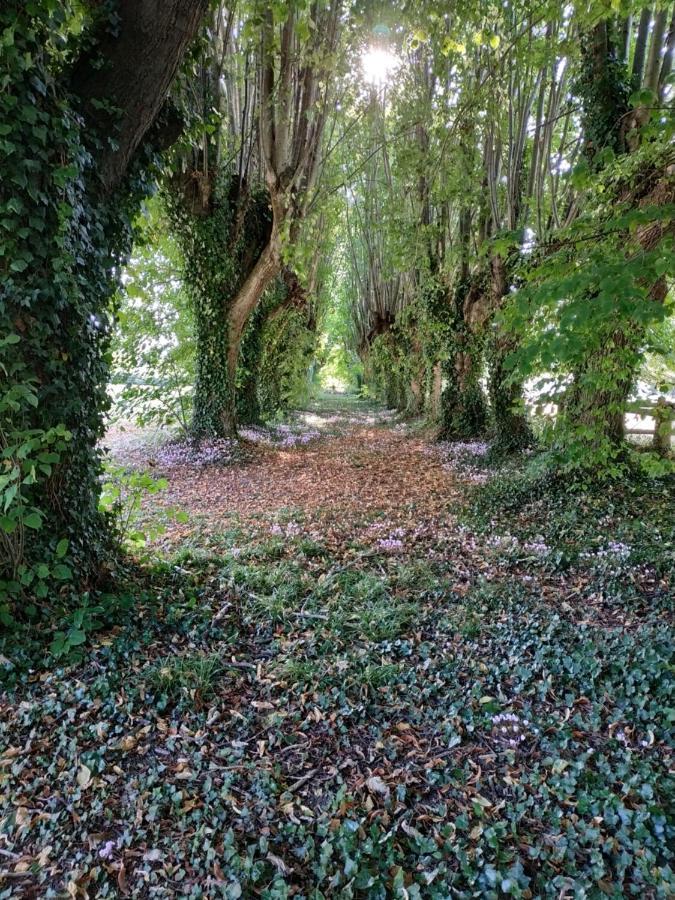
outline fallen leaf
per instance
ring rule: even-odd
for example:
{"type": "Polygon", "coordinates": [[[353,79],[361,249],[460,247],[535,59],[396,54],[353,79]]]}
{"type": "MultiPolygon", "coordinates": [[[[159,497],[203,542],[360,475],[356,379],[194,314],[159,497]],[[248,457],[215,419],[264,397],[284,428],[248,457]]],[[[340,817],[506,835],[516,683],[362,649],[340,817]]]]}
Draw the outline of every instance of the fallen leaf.
{"type": "Polygon", "coordinates": [[[118,872],[117,881],[120,891],[124,896],[128,896],[129,892],[126,876],[126,871],[125,866],[123,861],[118,872]]]}
{"type": "Polygon", "coordinates": [[[86,790],[89,786],[91,782],[92,776],[91,770],[85,764],[81,764],[76,777],[77,778],[77,782],[81,790],[86,790]]]}
{"type": "Polygon", "coordinates": [[[378,776],[371,776],[366,780],[366,785],[371,792],[372,793],[382,796],[386,801],[390,796],[390,790],[387,784],[378,776]]]}

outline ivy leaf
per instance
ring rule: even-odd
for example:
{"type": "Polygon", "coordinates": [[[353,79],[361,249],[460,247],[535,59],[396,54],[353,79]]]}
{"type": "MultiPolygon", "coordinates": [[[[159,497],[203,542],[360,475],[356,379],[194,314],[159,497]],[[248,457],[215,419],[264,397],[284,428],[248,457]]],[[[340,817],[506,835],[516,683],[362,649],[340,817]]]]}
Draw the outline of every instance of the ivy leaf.
{"type": "Polygon", "coordinates": [[[23,525],[28,528],[35,530],[39,530],[42,526],[42,519],[40,514],[36,511],[35,511],[28,514],[23,520],[23,525]]]}

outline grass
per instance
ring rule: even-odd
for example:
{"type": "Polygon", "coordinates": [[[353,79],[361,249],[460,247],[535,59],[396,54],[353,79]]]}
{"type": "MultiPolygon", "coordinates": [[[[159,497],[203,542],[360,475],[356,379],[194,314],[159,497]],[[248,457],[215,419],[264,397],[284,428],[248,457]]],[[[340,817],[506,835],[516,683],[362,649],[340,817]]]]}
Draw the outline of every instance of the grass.
{"type": "Polygon", "coordinates": [[[219,681],[227,670],[220,655],[216,654],[196,654],[185,657],[166,657],[155,662],[148,670],[145,680],[150,690],[163,699],[176,701],[182,698],[198,707],[202,706],[216,694],[219,681]]]}

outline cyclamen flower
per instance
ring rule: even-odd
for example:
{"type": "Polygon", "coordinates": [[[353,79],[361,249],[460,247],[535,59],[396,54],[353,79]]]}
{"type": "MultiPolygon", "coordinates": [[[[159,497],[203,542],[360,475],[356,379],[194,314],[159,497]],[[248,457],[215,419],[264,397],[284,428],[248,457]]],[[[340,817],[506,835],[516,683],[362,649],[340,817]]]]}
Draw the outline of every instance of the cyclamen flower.
{"type": "Polygon", "coordinates": [[[597,548],[595,551],[585,552],[579,555],[583,558],[590,559],[594,557],[599,558],[607,558],[616,557],[620,559],[625,559],[631,554],[631,547],[624,543],[617,541],[611,541],[604,547],[597,548]]]}
{"type": "Polygon", "coordinates": [[[522,718],[513,713],[501,713],[492,717],[492,737],[510,749],[516,749],[526,741],[537,729],[530,723],[528,719],[522,718]]]}
{"type": "Polygon", "coordinates": [[[299,445],[305,445],[316,439],[321,437],[321,433],[314,429],[303,430],[302,426],[292,426],[285,423],[274,428],[251,427],[246,429],[240,429],[240,435],[250,442],[262,444],[273,448],[284,449],[291,449],[299,445]]]}
{"type": "Polygon", "coordinates": [[[404,547],[403,543],[400,539],[385,538],[378,540],[378,547],[382,550],[390,552],[402,551],[404,547]]]}
{"type": "Polygon", "coordinates": [[[272,524],[270,527],[270,534],[276,536],[289,538],[297,536],[301,533],[301,528],[299,524],[295,522],[289,522],[285,527],[277,523],[272,524]]]}
{"type": "Polygon", "coordinates": [[[99,851],[99,857],[106,860],[111,858],[113,854],[115,847],[115,842],[110,840],[109,839],[99,851]]]}
{"type": "Polygon", "coordinates": [[[186,442],[176,442],[167,444],[159,449],[156,455],[158,463],[167,467],[188,466],[201,467],[213,464],[232,462],[237,450],[237,442],[229,439],[215,439],[198,443],[186,442]]]}
{"type": "Polygon", "coordinates": [[[542,539],[538,539],[525,545],[525,549],[529,552],[540,556],[544,556],[548,554],[550,550],[549,546],[542,539]]]}

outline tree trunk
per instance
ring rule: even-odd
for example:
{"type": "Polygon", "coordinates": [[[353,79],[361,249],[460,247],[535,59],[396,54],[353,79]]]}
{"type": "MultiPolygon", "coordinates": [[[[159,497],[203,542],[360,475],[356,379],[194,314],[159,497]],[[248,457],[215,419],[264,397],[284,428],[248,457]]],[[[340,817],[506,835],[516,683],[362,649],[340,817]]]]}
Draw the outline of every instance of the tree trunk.
{"type": "Polygon", "coordinates": [[[442,382],[442,366],[439,360],[433,366],[431,376],[430,401],[430,413],[432,420],[436,421],[439,418],[441,406],[442,382]]]}
{"type": "Polygon", "coordinates": [[[637,345],[639,341],[628,339],[628,328],[608,334],[599,351],[575,372],[573,383],[566,393],[559,416],[558,430],[564,433],[571,431],[580,436],[580,442],[597,452],[620,445],[624,438],[624,417],[626,404],[632,388],[637,358],[637,345]]]}
{"type": "MultiPolygon", "coordinates": [[[[644,326],[627,320],[621,327],[608,328],[606,336],[600,342],[600,348],[574,373],[574,381],[564,397],[558,428],[563,434],[573,432],[580,435],[580,443],[586,443],[595,450],[618,447],[625,438],[624,420],[626,407],[638,373],[641,356],[640,349],[644,339],[644,326]]],[[[667,281],[662,277],[653,284],[649,292],[651,302],[663,303],[667,293],[667,281]]],[[[646,248],[650,239],[656,240],[649,229],[641,234],[640,244],[646,248]]]]}
{"type": "Polygon", "coordinates": [[[496,450],[502,453],[518,452],[532,445],[534,438],[524,408],[522,383],[513,380],[513,373],[506,361],[517,348],[517,342],[506,335],[498,334],[493,338],[490,350],[490,368],[488,386],[495,432],[494,445],[496,450]]]}
{"type": "MultiPolygon", "coordinates": [[[[195,35],[208,7],[208,0],[117,0],[115,7],[116,23],[114,29],[102,16],[104,28],[90,52],[79,59],[72,72],[71,87],[83,102],[87,124],[99,135],[110,139],[103,140],[98,156],[98,172],[107,191],[113,190],[122,180],[134,154],[140,145],[149,127],[156,121],[185,50],[195,35]]],[[[177,118],[168,125],[164,141],[167,147],[176,140],[180,132],[180,123],[177,118]]]]}
{"type": "Polygon", "coordinates": [[[228,416],[234,402],[227,364],[228,345],[228,318],[222,311],[222,297],[218,303],[210,302],[210,298],[196,298],[193,302],[196,327],[196,378],[193,402],[193,416],[191,430],[193,437],[198,440],[207,437],[232,437],[236,432],[235,419],[228,416]]]}
{"type": "Polygon", "coordinates": [[[422,412],[423,404],[422,377],[418,374],[411,379],[409,388],[408,413],[413,416],[417,416],[422,412]]]}
{"type": "Polygon", "coordinates": [[[671,442],[672,424],[675,418],[675,405],[671,403],[667,403],[662,396],[658,401],[654,411],[655,427],[652,445],[652,449],[661,456],[666,457],[670,455],[671,449],[671,442]]]}
{"type": "Polygon", "coordinates": [[[196,351],[197,361],[191,432],[198,441],[207,437],[235,437],[237,428],[236,385],[238,352],[246,319],[241,313],[241,299],[265,264],[270,252],[272,229],[267,192],[258,188],[250,189],[235,178],[221,179],[214,169],[208,179],[201,172],[175,175],[164,185],[163,197],[170,225],[182,251],[183,280],[190,297],[196,320],[196,351]]]}
{"type": "Polygon", "coordinates": [[[441,426],[439,440],[471,440],[483,437],[486,431],[487,421],[487,412],[483,390],[480,384],[481,358],[478,348],[474,345],[469,349],[457,351],[446,369],[447,385],[442,395],[442,405],[441,426]]]}
{"type": "MultiPolygon", "coordinates": [[[[533,444],[533,436],[524,409],[522,382],[514,378],[514,373],[508,369],[507,358],[518,348],[516,339],[502,330],[500,326],[496,326],[497,330],[490,340],[489,353],[489,375],[488,388],[495,431],[494,445],[499,452],[506,453],[517,452],[533,444]]],[[[504,257],[499,254],[493,254],[490,261],[491,279],[491,304],[493,313],[500,309],[509,290],[509,265],[504,257]]]]}
{"type": "Polygon", "coordinates": [[[631,82],[634,89],[638,89],[642,84],[645,60],[651,20],[652,11],[652,7],[646,7],[642,9],[638,27],[631,76],[631,82]]]}
{"type": "Polygon", "coordinates": [[[270,239],[253,269],[236,296],[227,314],[227,352],[226,361],[228,390],[224,398],[225,402],[220,412],[223,430],[227,433],[234,435],[237,427],[236,404],[236,380],[239,355],[244,329],[249,317],[259,302],[266,289],[281,272],[281,251],[278,233],[274,228],[270,239]]]}
{"type": "Polygon", "coordinates": [[[663,46],[667,25],[667,8],[663,8],[656,13],[652,30],[650,47],[648,59],[644,77],[644,86],[658,95],[660,74],[662,65],[661,60],[661,51],[663,46]]]}
{"type": "MultiPolygon", "coordinates": [[[[34,387],[34,401],[16,411],[3,412],[0,430],[8,441],[26,429],[47,437],[60,427],[71,435],[62,437],[57,461],[42,470],[36,480],[21,487],[24,508],[39,510],[41,527],[25,545],[25,564],[48,562],[59,539],[69,539],[68,554],[78,582],[101,571],[102,560],[110,548],[105,521],[98,511],[101,466],[98,442],[102,435],[108,371],[108,303],[117,286],[117,273],[132,245],[130,228],[148,184],[139,151],[146,142],[154,151],[177,135],[177,122],[148,140],[185,47],[196,32],[207,0],[119,0],[120,18],[113,30],[106,15],[98,32],[84,36],[89,55],[77,61],[71,73],[50,68],[49,48],[54,28],[48,4],[33,4],[31,11],[23,0],[5,0],[0,11],[0,31],[17,29],[11,52],[3,56],[3,70],[8,81],[0,103],[0,116],[18,152],[0,156],[0,203],[5,209],[10,196],[18,212],[11,229],[12,247],[5,241],[7,266],[0,279],[0,334],[18,334],[18,343],[12,345],[12,379],[34,387]],[[18,114],[30,106],[46,138],[18,114]]],[[[0,557],[0,579],[13,575],[0,557]]]]}
{"type": "Polygon", "coordinates": [[[660,99],[664,99],[665,92],[667,87],[666,82],[672,70],[673,60],[675,53],[675,4],[674,4],[666,42],[666,49],[663,57],[659,79],[659,95],[660,99]]]}
{"type": "Polygon", "coordinates": [[[484,316],[484,292],[480,284],[480,275],[472,277],[465,275],[454,290],[454,324],[449,359],[443,367],[447,385],[441,396],[441,423],[439,440],[469,440],[484,436],[487,423],[487,410],[484,392],[480,383],[483,359],[481,338],[477,335],[484,316]]]}
{"type": "MultiPolygon", "coordinates": [[[[614,454],[624,439],[624,419],[626,404],[634,384],[640,362],[640,346],[644,336],[644,326],[617,313],[596,338],[596,351],[583,360],[573,374],[573,381],[564,398],[557,428],[562,442],[574,441],[608,457],[614,454]]],[[[585,45],[584,52],[590,59],[589,76],[592,90],[602,89],[593,103],[583,110],[584,129],[587,136],[596,128],[596,121],[617,121],[624,118],[627,87],[616,73],[610,53],[603,56],[602,43],[595,36],[600,26],[595,27],[593,41],[585,45]]],[[[618,199],[636,208],[667,204],[673,200],[672,182],[667,173],[652,170],[641,173],[642,177],[618,199]]],[[[636,240],[626,233],[627,252],[653,249],[667,232],[673,233],[673,224],[657,222],[638,227],[636,240]]],[[[666,280],[662,276],[648,286],[650,300],[660,303],[664,301],[667,291],[666,280]]],[[[627,152],[638,146],[631,133],[624,133],[622,138],[614,147],[619,153],[627,152]]],[[[658,79],[658,49],[655,60],[650,56],[647,78],[658,79]]],[[[666,20],[664,15],[658,19],[659,47],[663,39],[666,20]]],[[[644,32],[650,18],[644,11],[639,30],[644,32]]],[[[639,74],[634,65],[634,78],[639,74]]]]}
{"type": "Polygon", "coordinates": [[[195,387],[192,432],[197,439],[208,437],[237,437],[237,373],[243,333],[249,317],[266,289],[281,270],[279,248],[270,240],[236,296],[202,297],[195,295],[194,302],[197,324],[197,375],[195,387]]]}

